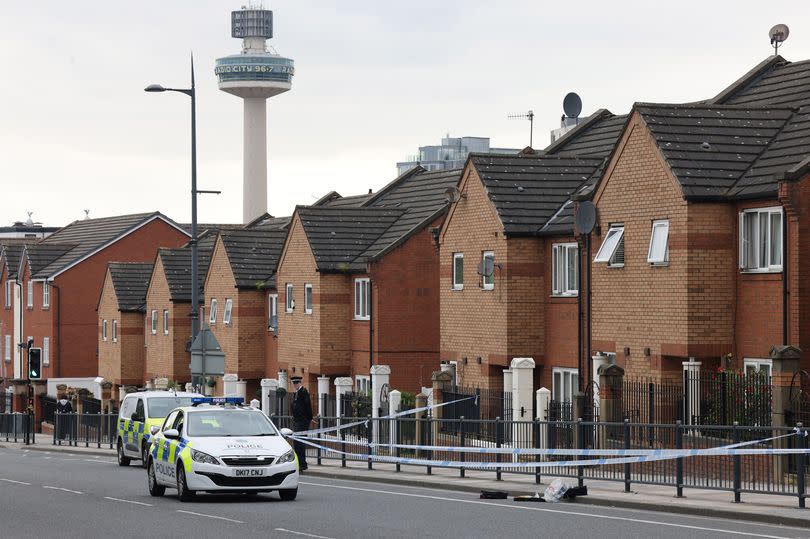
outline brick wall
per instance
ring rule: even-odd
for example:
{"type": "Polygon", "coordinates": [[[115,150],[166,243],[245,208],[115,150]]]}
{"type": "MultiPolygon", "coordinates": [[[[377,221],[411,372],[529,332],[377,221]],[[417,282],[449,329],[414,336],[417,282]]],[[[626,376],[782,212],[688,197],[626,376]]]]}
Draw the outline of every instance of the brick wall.
{"type": "MultiPolygon", "coordinates": [[[[808,273],[810,269],[810,180],[810,176],[806,176],[798,181],[784,182],[780,185],[780,201],[786,206],[786,219],[789,225],[789,239],[787,247],[788,274],[790,298],[789,303],[789,342],[796,345],[803,350],[810,350],[810,279],[808,273]]],[[[805,353],[801,363],[802,368],[806,370],[810,369],[810,355],[805,353]]]]}
{"type": "Polygon", "coordinates": [[[14,295],[16,284],[12,282],[11,294],[9,307],[5,307],[5,300],[6,282],[8,279],[8,265],[5,259],[0,258],[0,378],[13,378],[14,374],[13,367],[16,356],[16,344],[14,336],[14,295]],[[10,357],[10,361],[6,362],[5,357],[6,336],[10,336],[10,340],[12,348],[10,357]]]}
{"type": "Polygon", "coordinates": [[[105,279],[98,307],[98,375],[109,381],[120,385],[122,364],[121,349],[117,342],[113,343],[112,326],[112,321],[120,318],[117,297],[109,271],[105,279]],[[106,338],[103,337],[102,324],[106,319],[107,325],[107,333],[106,338]]]}
{"type": "MultiPolygon", "coordinates": [[[[277,294],[277,289],[267,289],[265,295],[265,303],[267,311],[267,319],[263,338],[265,342],[265,377],[270,378],[276,378],[279,369],[278,354],[278,338],[274,331],[270,330],[269,325],[269,320],[270,310],[269,303],[271,294],[277,294]]],[[[282,303],[278,302],[277,312],[280,316],[282,303]]]]}
{"type": "Polygon", "coordinates": [[[181,382],[190,382],[189,362],[190,355],[185,348],[191,334],[191,322],[189,317],[190,303],[172,303],[161,259],[157,256],[146,299],[146,309],[144,325],[146,353],[145,366],[145,378],[165,377],[181,382]],[[157,310],[158,321],[156,334],[151,333],[151,310],[157,310]],[[164,334],[163,310],[169,310],[169,322],[168,335],[164,334]]]}
{"type": "MultiPolygon", "coordinates": [[[[572,237],[556,237],[547,239],[544,243],[544,289],[545,300],[543,305],[545,314],[544,343],[544,355],[542,363],[536,362],[537,366],[535,370],[535,388],[544,387],[552,390],[552,373],[554,367],[571,368],[577,368],[577,328],[578,300],[576,296],[567,297],[553,296],[552,269],[553,256],[552,251],[554,243],[576,243],[576,239],[572,237]]],[[[583,362],[583,370],[587,373],[587,364],[583,362]]],[[[580,255],[584,259],[584,253],[580,245],[580,255]]],[[[580,266],[584,271],[585,265],[581,262],[580,266]]],[[[583,331],[582,336],[584,342],[585,335],[583,331]]]]}
{"type": "Polygon", "coordinates": [[[144,315],[139,312],[122,312],[118,310],[118,303],[112,280],[108,271],[98,308],[98,342],[99,356],[98,375],[117,385],[131,385],[142,386],[144,382],[144,361],[145,357],[144,340],[144,315]],[[102,339],[102,321],[107,319],[107,340],[102,339]],[[117,321],[117,341],[113,341],[112,321],[117,321]]]}
{"type": "MultiPolygon", "coordinates": [[[[34,338],[34,347],[43,348],[44,338],[49,338],[49,365],[45,366],[43,357],[42,378],[48,378],[54,376],[58,363],[57,358],[58,342],[56,326],[56,321],[60,299],[63,304],[60,315],[63,321],[63,328],[62,341],[65,346],[75,343],[75,339],[71,334],[65,335],[65,320],[74,317],[73,313],[66,315],[65,300],[60,297],[60,291],[51,285],[50,291],[49,306],[43,306],[43,282],[33,282],[32,308],[27,306],[27,287],[31,276],[30,267],[26,261],[23,268],[22,279],[22,309],[23,315],[22,340],[25,341],[29,336],[34,338]]],[[[93,360],[92,371],[96,371],[97,363],[97,343],[95,338],[85,351],[85,356],[93,360]]],[[[93,301],[88,301],[84,308],[91,311],[94,316],[98,294],[93,301]]],[[[22,376],[27,377],[27,364],[24,360],[22,376]]]]}

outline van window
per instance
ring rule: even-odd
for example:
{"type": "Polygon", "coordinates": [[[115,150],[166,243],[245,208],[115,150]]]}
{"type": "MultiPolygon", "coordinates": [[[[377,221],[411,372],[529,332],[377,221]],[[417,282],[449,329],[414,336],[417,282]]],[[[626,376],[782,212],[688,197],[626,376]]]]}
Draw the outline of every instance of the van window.
{"type": "Polygon", "coordinates": [[[180,397],[172,396],[170,397],[151,397],[147,399],[149,418],[159,418],[166,417],[170,411],[175,408],[189,406],[192,404],[192,397],[180,397]]]}
{"type": "Polygon", "coordinates": [[[124,419],[130,419],[133,412],[135,408],[136,397],[132,396],[126,396],[121,406],[120,413],[120,417],[124,419]]]}
{"type": "Polygon", "coordinates": [[[135,411],[132,415],[133,420],[138,421],[144,421],[145,419],[144,400],[138,397],[136,406],[135,411]]]}

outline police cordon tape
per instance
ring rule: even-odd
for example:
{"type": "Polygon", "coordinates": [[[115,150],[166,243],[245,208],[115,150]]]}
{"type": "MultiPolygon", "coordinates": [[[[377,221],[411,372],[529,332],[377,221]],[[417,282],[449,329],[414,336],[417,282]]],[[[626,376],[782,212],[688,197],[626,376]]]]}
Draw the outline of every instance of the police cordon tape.
{"type": "Polygon", "coordinates": [[[439,467],[478,469],[519,468],[544,468],[613,465],[651,462],[688,457],[705,456],[763,455],[810,454],[810,448],[750,449],[740,449],[740,447],[764,443],[792,436],[800,435],[807,436],[807,431],[796,428],[794,432],[773,437],[712,448],[698,449],[679,449],[642,450],[624,449],[613,450],[601,449],[546,449],[480,448],[441,446],[423,446],[396,444],[373,444],[335,440],[316,439],[330,443],[343,443],[376,447],[404,448],[429,451],[458,452],[471,452],[479,454],[509,454],[515,456],[570,455],[577,456],[600,455],[634,455],[609,458],[563,461],[505,462],[487,462],[436,460],[355,453],[342,451],[313,442],[311,437],[292,435],[293,439],[317,449],[359,460],[369,460],[386,463],[439,467]]]}

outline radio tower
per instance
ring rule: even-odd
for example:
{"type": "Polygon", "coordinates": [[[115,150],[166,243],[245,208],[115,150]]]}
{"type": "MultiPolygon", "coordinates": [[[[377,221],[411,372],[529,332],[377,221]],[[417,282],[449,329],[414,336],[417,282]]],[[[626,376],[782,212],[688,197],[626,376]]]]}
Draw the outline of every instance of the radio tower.
{"type": "Polygon", "coordinates": [[[241,53],[217,59],[215,70],[219,83],[219,89],[242,98],[244,103],[243,136],[243,223],[248,223],[267,211],[267,156],[266,99],[289,90],[294,72],[293,60],[278,55],[271,47],[269,51],[265,40],[272,38],[273,31],[272,11],[250,6],[231,13],[232,37],[243,39],[243,48],[241,53]]]}

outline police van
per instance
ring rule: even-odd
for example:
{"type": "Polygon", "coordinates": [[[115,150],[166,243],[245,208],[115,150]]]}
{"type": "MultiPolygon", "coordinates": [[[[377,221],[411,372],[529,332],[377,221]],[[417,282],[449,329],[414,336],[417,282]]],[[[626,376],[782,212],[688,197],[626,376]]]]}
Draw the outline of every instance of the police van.
{"type": "Polygon", "coordinates": [[[121,404],[119,414],[117,428],[117,457],[119,466],[128,466],[132,460],[141,460],[142,467],[146,467],[148,450],[151,442],[150,427],[161,425],[170,411],[177,407],[190,405],[193,397],[202,397],[200,393],[182,392],[177,392],[165,390],[139,391],[128,394],[121,404]]]}
{"type": "Polygon", "coordinates": [[[191,405],[178,408],[171,412],[160,427],[152,427],[152,441],[147,463],[148,488],[151,496],[162,496],[167,488],[176,488],[181,501],[190,501],[197,492],[234,492],[252,494],[262,492],[278,491],[282,500],[294,500],[297,496],[299,476],[297,456],[285,438],[293,433],[288,429],[277,429],[261,410],[240,405],[244,399],[228,397],[202,397],[192,399],[191,405]]]}

